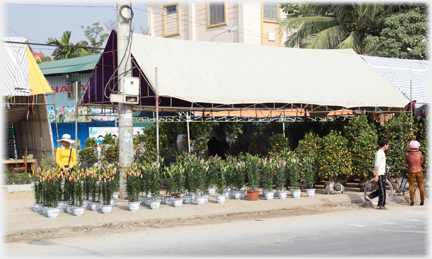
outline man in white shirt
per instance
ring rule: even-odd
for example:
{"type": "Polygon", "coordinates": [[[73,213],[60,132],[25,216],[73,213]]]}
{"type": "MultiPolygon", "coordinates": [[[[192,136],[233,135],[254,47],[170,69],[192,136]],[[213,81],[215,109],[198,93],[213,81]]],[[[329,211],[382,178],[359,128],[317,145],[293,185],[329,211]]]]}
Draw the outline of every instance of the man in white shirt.
{"type": "Polygon", "coordinates": [[[386,179],[385,175],[386,171],[385,172],[386,160],[385,151],[388,150],[388,141],[382,139],[379,143],[380,149],[377,151],[375,156],[374,171],[375,178],[374,179],[378,184],[378,189],[364,197],[368,202],[375,197],[379,196],[379,200],[378,202],[377,209],[388,210],[385,206],[386,202],[386,194],[385,190],[386,186],[386,179]]]}

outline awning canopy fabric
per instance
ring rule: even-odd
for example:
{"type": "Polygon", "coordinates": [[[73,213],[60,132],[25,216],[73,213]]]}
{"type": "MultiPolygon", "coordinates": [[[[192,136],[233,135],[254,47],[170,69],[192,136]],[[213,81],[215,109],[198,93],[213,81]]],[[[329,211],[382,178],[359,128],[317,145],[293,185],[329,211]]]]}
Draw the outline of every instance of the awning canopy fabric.
{"type": "MultiPolygon", "coordinates": [[[[27,53],[25,44],[11,43],[7,43],[3,42],[2,45],[4,51],[3,62],[3,70],[4,68],[3,79],[4,85],[2,93],[3,96],[26,96],[31,95],[30,88],[30,81],[29,74],[27,53]]],[[[26,38],[18,37],[4,37],[2,41],[23,42],[27,42],[26,38]]]]}
{"type": "Polygon", "coordinates": [[[225,104],[258,103],[298,103],[328,106],[338,106],[347,108],[362,107],[385,107],[404,108],[410,101],[398,91],[352,50],[326,50],[285,48],[236,43],[220,43],[167,39],[137,34],[133,34],[132,54],[149,81],[154,91],[155,81],[155,67],[158,67],[158,95],[176,98],[190,102],[216,103],[225,104]]]}
{"type": "MultiPolygon", "coordinates": [[[[276,109],[301,108],[314,112],[332,110],[348,109],[377,110],[403,110],[410,101],[396,89],[352,50],[332,50],[298,49],[264,46],[251,44],[202,42],[160,38],[133,33],[131,48],[131,54],[133,70],[132,75],[141,79],[140,104],[133,106],[133,110],[155,110],[155,68],[158,68],[158,90],[160,111],[214,111],[248,109],[259,109],[263,110],[276,109]]],[[[110,36],[90,82],[90,86],[81,100],[81,104],[94,106],[111,105],[109,97],[112,91],[118,91],[117,74],[113,75],[117,66],[117,36],[114,30],[110,36]]]]}
{"type": "MultiPolygon", "coordinates": [[[[3,42],[3,47],[5,55],[3,61],[5,73],[3,78],[5,87],[3,89],[2,96],[27,96],[48,93],[52,93],[52,90],[49,85],[36,62],[27,45],[26,44],[8,43],[3,42]]],[[[27,42],[26,38],[16,37],[5,37],[3,41],[23,42],[27,42]]]]}
{"type": "Polygon", "coordinates": [[[42,73],[36,61],[30,51],[28,47],[26,45],[28,61],[28,65],[30,77],[30,88],[32,95],[43,94],[48,93],[52,93],[52,90],[43,74],[42,73]]]}

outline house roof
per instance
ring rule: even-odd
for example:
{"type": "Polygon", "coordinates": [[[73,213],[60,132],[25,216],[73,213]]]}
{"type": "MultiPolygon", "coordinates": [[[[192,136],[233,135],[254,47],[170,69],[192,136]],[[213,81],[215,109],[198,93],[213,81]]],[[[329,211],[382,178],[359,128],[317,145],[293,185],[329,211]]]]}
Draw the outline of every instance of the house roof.
{"type": "Polygon", "coordinates": [[[429,97],[429,91],[430,87],[429,82],[429,67],[430,61],[422,60],[399,59],[369,56],[360,56],[383,77],[388,81],[399,91],[409,99],[410,97],[410,85],[412,79],[412,98],[417,101],[416,107],[418,108],[422,106],[426,103],[428,103],[429,97]]]}
{"type": "Polygon", "coordinates": [[[83,71],[93,70],[95,67],[101,55],[100,53],[91,55],[75,58],[45,62],[38,64],[41,70],[44,75],[59,74],[71,73],[83,71]]]}
{"type": "Polygon", "coordinates": [[[42,58],[46,56],[42,53],[40,52],[38,52],[40,53],[36,52],[31,52],[31,53],[36,60],[36,57],[42,58]]]}

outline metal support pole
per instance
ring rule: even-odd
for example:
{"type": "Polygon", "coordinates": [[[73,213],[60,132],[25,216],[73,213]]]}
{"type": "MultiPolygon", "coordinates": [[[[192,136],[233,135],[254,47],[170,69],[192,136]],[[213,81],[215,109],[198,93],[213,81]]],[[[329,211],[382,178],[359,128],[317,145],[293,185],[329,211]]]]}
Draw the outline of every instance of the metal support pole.
{"type": "Polygon", "coordinates": [[[413,115],[413,105],[412,100],[413,102],[412,95],[412,79],[410,79],[410,108],[411,118],[413,115]]]}
{"type": "Polygon", "coordinates": [[[77,81],[75,81],[75,138],[76,144],[75,148],[77,149],[78,141],[78,88],[79,82],[77,81]]]}
{"type": "Polygon", "coordinates": [[[159,166],[159,106],[158,87],[158,69],[159,68],[155,67],[155,78],[156,102],[156,135],[157,159],[157,163],[159,166]]]}
{"type": "Polygon", "coordinates": [[[190,149],[190,130],[189,123],[190,119],[189,114],[188,112],[186,116],[187,126],[187,132],[188,148],[188,152],[190,155],[191,150],[190,149]]]}
{"type": "MultiPolygon", "coordinates": [[[[126,77],[131,77],[131,62],[129,50],[128,50],[131,38],[129,37],[131,34],[131,19],[130,4],[127,2],[117,2],[116,6],[117,24],[117,66],[118,68],[117,73],[119,81],[126,77]]],[[[132,118],[133,116],[132,105],[129,104],[119,103],[119,163],[126,166],[131,164],[133,157],[133,129],[132,118]]],[[[122,198],[126,198],[126,180],[120,176],[119,197],[122,198]]],[[[119,82],[120,88],[120,92],[124,92],[124,85],[119,82]]]]}

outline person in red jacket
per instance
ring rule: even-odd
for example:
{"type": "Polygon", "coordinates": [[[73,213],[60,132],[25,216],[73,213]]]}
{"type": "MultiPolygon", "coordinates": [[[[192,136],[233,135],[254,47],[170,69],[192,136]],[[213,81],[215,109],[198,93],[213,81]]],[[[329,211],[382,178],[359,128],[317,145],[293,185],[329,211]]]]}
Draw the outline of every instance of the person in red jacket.
{"type": "Polygon", "coordinates": [[[408,170],[409,176],[408,176],[410,184],[410,202],[411,200],[410,206],[414,206],[414,196],[415,182],[416,180],[420,191],[421,200],[420,205],[424,205],[425,195],[424,196],[423,177],[423,170],[422,165],[424,161],[423,154],[419,151],[420,143],[416,140],[410,141],[409,147],[410,149],[406,152],[405,157],[405,161],[408,165],[408,170]]]}

